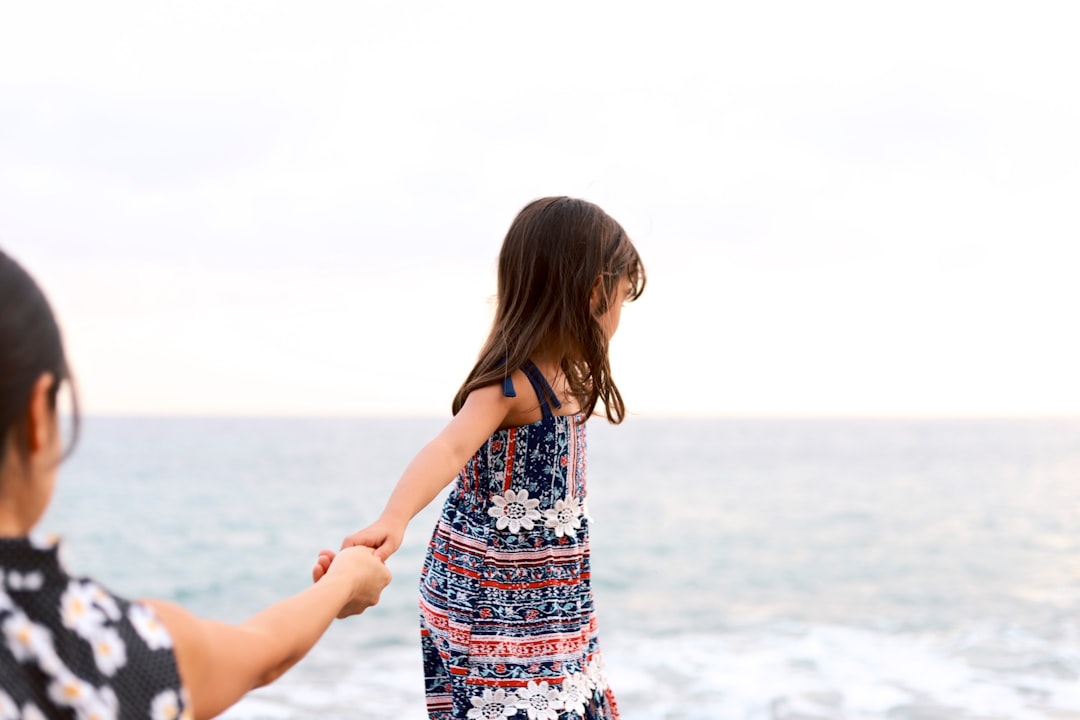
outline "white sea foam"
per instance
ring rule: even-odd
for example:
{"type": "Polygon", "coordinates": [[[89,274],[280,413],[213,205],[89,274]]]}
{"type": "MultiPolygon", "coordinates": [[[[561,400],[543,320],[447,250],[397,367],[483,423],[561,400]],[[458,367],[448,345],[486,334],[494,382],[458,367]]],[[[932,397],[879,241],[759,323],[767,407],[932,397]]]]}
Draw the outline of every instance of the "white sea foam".
{"type": "MultiPolygon", "coordinates": [[[[1013,720],[1036,720],[1080,716],[1080,654],[1046,640],[1011,649],[987,645],[985,629],[975,628],[962,636],[909,635],[842,626],[809,626],[778,622],[768,626],[718,635],[649,637],[616,635],[605,644],[608,673],[625,720],[949,720],[999,718],[1013,720]],[[990,651],[1014,661],[1010,670],[983,666],[977,659],[990,651]]],[[[360,656],[319,654],[274,686],[256,692],[224,715],[233,720],[264,718],[363,718],[374,720],[424,716],[418,648],[366,648],[360,656]]]]}

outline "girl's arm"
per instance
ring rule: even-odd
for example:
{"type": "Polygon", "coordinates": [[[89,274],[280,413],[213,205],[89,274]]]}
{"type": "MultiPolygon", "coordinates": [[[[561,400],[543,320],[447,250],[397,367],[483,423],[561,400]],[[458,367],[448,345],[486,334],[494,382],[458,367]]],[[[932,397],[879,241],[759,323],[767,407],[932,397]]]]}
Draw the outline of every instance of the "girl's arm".
{"type": "Polygon", "coordinates": [[[308,652],[335,618],[360,613],[377,602],[380,592],[390,582],[390,573],[368,548],[353,548],[338,553],[318,583],[291,597],[268,607],[237,626],[198,618],[177,605],[157,600],[146,600],[171,635],[182,684],[188,690],[194,717],[211,718],[225,710],[249,691],[277,679],[308,652]]]}
{"type": "Polygon", "coordinates": [[[341,547],[363,545],[374,548],[376,555],[385,560],[399,547],[408,522],[451,482],[483,443],[500,427],[514,407],[515,398],[504,397],[501,386],[496,384],[472,391],[457,414],[440,433],[419,452],[408,465],[393,491],[382,514],[375,523],[345,538],[341,547]]]}

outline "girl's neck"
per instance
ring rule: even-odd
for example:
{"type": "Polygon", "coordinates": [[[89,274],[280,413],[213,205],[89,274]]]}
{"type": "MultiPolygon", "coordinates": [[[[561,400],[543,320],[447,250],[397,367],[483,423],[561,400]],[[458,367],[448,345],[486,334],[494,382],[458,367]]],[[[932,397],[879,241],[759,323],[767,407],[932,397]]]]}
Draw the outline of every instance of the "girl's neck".
{"type": "Polygon", "coordinates": [[[552,373],[561,371],[564,360],[572,360],[580,359],[580,353],[577,342],[568,337],[562,335],[554,336],[548,336],[539,343],[530,358],[539,366],[550,368],[552,373]]]}
{"type": "Polygon", "coordinates": [[[561,353],[548,349],[538,348],[531,356],[532,362],[542,369],[558,369],[561,365],[561,353]]]}

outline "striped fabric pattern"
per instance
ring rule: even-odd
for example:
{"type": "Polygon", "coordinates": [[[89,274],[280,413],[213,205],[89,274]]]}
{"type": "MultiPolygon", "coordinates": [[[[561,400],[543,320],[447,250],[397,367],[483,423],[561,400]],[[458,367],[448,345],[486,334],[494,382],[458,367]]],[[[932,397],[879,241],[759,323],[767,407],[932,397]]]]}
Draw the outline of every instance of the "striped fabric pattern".
{"type": "Polygon", "coordinates": [[[521,718],[532,720],[616,720],[619,713],[603,674],[591,591],[588,522],[584,512],[586,465],[586,432],[580,416],[550,416],[533,424],[497,431],[461,471],[448,497],[429,546],[420,586],[421,634],[430,720],[521,718]]]}

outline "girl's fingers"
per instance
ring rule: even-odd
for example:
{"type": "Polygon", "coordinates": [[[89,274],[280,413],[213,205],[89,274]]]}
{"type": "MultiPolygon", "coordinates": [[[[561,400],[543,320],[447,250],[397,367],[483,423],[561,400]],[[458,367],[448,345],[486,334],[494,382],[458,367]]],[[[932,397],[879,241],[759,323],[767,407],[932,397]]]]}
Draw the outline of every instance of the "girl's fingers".
{"type": "Polygon", "coordinates": [[[388,558],[396,551],[397,547],[391,543],[390,539],[386,539],[375,549],[374,554],[385,563],[388,558]]]}
{"type": "Polygon", "coordinates": [[[316,582],[323,577],[326,573],[335,556],[332,551],[324,549],[320,551],[316,562],[312,569],[312,574],[313,582],[316,582]]]}
{"type": "Polygon", "coordinates": [[[385,535],[379,536],[374,534],[361,531],[345,538],[342,544],[341,549],[358,545],[376,548],[385,542],[385,535]]]}

